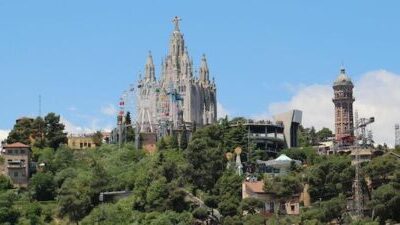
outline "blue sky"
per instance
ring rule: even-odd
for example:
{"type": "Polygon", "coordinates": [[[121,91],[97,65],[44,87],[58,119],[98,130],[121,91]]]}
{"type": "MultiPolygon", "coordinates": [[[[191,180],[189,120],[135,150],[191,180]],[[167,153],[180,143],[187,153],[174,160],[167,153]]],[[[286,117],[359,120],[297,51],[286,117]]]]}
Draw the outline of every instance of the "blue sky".
{"type": "Polygon", "coordinates": [[[169,37],[173,27],[171,20],[176,14],[182,18],[181,27],[190,54],[198,66],[202,52],[207,55],[211,75],[215,76],[218,87],[218,100],[230,114],[249,116],[269,114],[268,108],[272,103],[290,101],[300,87],[316,84],[328,85],[334,80],[342,62],[354,80],[359,80],[364,73],[381,69],[399,73],[400,31],[399,26],[400,16],[398,12],[400,2],[396,1],[239,1],[123,1],[76,0],[62,1],[47,0],[38,1],[10,1],[0,0],[0,130],[11,129],[17,117],[24,116],[36,116],[38,112],[38,95],[42,96],[42,114],[52,111],[60,114],[68,121],[78,126],[93,128],[104,128],[115,124],[115,118],[103,112],[110,105],[116,105],[123,90],[136,80],[138,72],[143,70],[147,52],[151,50],[158,70],[162,58],[167,52],[169,37]]]}

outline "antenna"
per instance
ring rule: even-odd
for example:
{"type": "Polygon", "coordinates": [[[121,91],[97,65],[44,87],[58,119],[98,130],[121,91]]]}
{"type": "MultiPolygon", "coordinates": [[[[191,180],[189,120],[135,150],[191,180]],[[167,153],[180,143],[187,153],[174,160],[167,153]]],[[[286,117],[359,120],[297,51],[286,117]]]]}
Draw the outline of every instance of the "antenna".
{"type": "Polygon", "coordinates": [[[38,116],[41,117],[42,106],[41,103],[42,105],[41,100],[41,96],[39,93],[38,100],[38,116]]]}

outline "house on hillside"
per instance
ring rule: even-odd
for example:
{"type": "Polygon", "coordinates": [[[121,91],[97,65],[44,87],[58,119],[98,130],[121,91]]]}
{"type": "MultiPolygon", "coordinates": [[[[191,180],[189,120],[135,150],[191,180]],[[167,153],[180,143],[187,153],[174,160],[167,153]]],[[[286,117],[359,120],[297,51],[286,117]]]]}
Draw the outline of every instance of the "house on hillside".
{"type": "Polygon", "coordinates": [[[300,194],[294,195],[289,199],[284,200],[277,198],[275,193],[265,190],[263,181],[246,181],[242,183],[242,199],[248,198],[250,197],[258,199],[264,202],[264,207],[259,212],[265,216],[270,216],[277,212],[277,211],[282,212],[287,215],[299,215],[300,211],[300,206],[299,202],[300,198],[300,194]]]}
{"type": "Polygon", "coordinates": [[[3,150],[2,155],[4,159],[4,163],[3,165],[4,167],[3,174],[9,176],[12,182],[15,186],[27,187],[28,185],[30,172],[30,167],[31,151],[30,146],[17,142],[18,143],[7,144],[3,146],[3,150]]]}

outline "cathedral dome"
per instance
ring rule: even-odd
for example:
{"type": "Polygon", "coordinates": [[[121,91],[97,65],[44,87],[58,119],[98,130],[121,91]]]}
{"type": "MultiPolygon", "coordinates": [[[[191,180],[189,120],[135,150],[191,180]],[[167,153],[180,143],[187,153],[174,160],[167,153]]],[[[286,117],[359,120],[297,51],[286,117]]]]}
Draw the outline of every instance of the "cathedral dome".
{"type": "Polygon", "coordinates": [[[340,71],[340,73],[334,83],[334,86],[345,85],[350,85],[352,86],[353,84],[351,78],[348,76],[347,75],[344,68],[343,67],[340,71]]]}

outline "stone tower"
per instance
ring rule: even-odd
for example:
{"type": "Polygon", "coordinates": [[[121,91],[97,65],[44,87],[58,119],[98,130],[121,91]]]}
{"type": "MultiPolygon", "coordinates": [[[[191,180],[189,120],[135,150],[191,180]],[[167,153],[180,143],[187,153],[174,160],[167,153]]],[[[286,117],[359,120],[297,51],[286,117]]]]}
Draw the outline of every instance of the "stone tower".
{"type": "Polygon", "coordinates": [[[333,102],[335,106],[335,137],[337,141],[340,141],[354,136],[354,132],[353,127],[354,127],[353,114],[353,103],[355,100],[353,96],[353,90],[354,86],[350,78],[346,74],[345,68],[341,68],[340,73],[335,81],[333,85],[334,95],[333,102]]]}
{"type": "Polygon", "coordinates": [[[194,68],[192,60],[185,45],[184,37],[180,30],[179,24],[180,19],[176,16],[173,20],[174,28],[170,37],[168,52],[161,64],[160,74],[157,80],[155,73],[155,68],[151,54],[148,56],[145,67],[145,77],[138,80],[137,119],[139,132],[144,133],[157,133],[159,138],[176,130],[189,129],[196,127],[200,127],[209,124],[215,123],[217,118],[216,85],[214,79],[210,80],[209,69],[205,55],[202,56],[197,75],[193,72],[194,68]]]}

